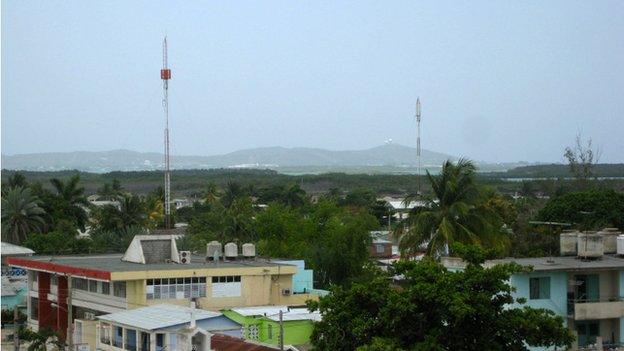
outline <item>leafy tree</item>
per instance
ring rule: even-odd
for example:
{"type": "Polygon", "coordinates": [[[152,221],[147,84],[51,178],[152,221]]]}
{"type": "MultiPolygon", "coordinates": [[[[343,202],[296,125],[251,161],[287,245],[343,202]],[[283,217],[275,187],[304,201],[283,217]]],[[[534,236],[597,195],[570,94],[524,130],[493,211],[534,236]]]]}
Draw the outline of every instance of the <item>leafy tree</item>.
{"type": "Polygon", "coordinates": [[[85,226],[88,221],[88,216],[86,210],[89,204],[84,193],[84,187],[79,186],[80,179],[80,175],[74,175],[66,182],[56,178],[49,180],[55,192],[55,199],[54,203],[50,205],[53,211],[48,211],[53,219],[53,221],[60,219],[68,219],[73,221],[78,228],[85,231],[85,226]]]}
{"type": "Polygon", "coordinates": [[[21,187],[24,188],[28,187],[28,182],[27,184],[26,177],[20,172],[16,172],[10,176],[9,177],[6,186],[9,188],[21,187]]]}
{"type": "Polygon", "coordinates": [[[216,203],[219,199],[220,195],[217,185],[213,182],[209,182],[206,187],[204,193],[204,199],[206,204],[212,204],[216,203]]]}
{"type": "Polygon", "coordinates": [[[258,252],[269,257],[303,257],[304,251],[308,245],[306,241],[306,234],[311,230],[310,223],[305,220],[298,211],[282,204],[278,203],[272,203],[266,209],[257,215],[255,225],[255,231],[259,239],[258,246],[258,252]]]}
{"type": "Polygon", "coordinates": [[[587,189],[589,185],[589,181],[593,175],[595,164],[598,160],[600,155],[598,150],[594,150],[592,146],[592,139],[590,138],[587,142],[587,146],[583,145],[580,135],[576,135],[575,144],[573,147],[566,147],[564,155],[568,162],[569,168],[572,173],[578,181],[581,189],[587,189]]]}
{"type": "MultiPolygon", "coordinates": [[[[418,251],[423,244],[427,244],[427,254],[430,255],[448,250],[448,245],[455,242],[490,245],[499,245],[502,240],[500,218],[492,211],[482,204],[482,200],[474,180],[475,166],[470,160],[461,159],[455,164],[446,160],[439,176],[432,176],[427,170],[427,176],[433,190],[433,198],[427,199],[427,205],[423,208],[415,208],[402,226],[398,226],[398,233],[401,237],[401,249],[405,252],[411,252],[418,251]]],[[[408,196],[405,201],[409,202],[415,196],[408,196]]]]}
{"type": "Polygon", "coordinates": [[[92,250],[91,246],[92,244],[91,240],[87,238],[76,238],[75,231],[56,230],[48,233],[33,233],[24,241],[23,245],[33,250],[39,254],[61,255],[74,254],[83,254],[90,253],[92,250]]]}
{"type": "Polygon", "coordinates": [[[42,327],[39,331],[35,332],[30,329],[26,328],[22,328],[18,331],[20,340],[29,342],[27,350],[30,351],[46,351],[49,345],[56,348],[56,349],[63,350],[65,349],[65,343],[60,339],[60,335],[49,327],[42,327]]]}
{"type": "Polygon", "coordinates": [[[224,207],[230,207],[237,198],[241,197],[246,196],[246,193],[242,186],[238,183],[229,181],[227,185],[222,196],[221,202],[224,207]]]}
{"type": "Polygon", "coordinates": [[[1,212],[3,237],[11,243],[19,244],[24,241],[29,234],[35,232],[41,232],[45,225],[45,221],[43,217],[45,213],[44,209],[39,207],[41,203],[37,197],[32,195],[30,189],[19,187],[9,188],[6,194],[2,198],[2,207],[1,212]]]}
{"type": "Polygon", "coordinates": [[[98,189],[97,194],[106,199],[110,200],[114,200],[124,195],[124,190],[121,183],[118,179],[114,178],[111,183],[105,183],[102,187],[98,189]]]}
{"type": "Polygon", "coordinates": [[[599,229],[605,227],[617,227],[624,230],[624,194],[611,190],[596,189],[586,191],[569,193],[556,197],[550,199],[538,213],[538,220],[545,221],[570,222],[576,224],[582,229],[586,230],[591,229],[599,229]]]}
{"type": "Polygon", "coordinates": [[[123,230],[127,228],[135,226],[140,227],[147,227],[147,216],[145,206],[139,197],[135,195],[124,195],[119,200],[119,208],[115,205],[106,205],[94,209],[92,220],[94,229],[105,231],[116,231],[123,230]]]}
{"type": "Polygon", "coordinates": [[[511,275],[525,270],[514,264],[499,265],[485,269],[481,264],[488,255],[477,247],[467,247],[455,245],[454,250],[462,255],[469,263],[465,270],[457,272],[448,271],[440,264],[430,259],[419,262],[407,261],[397,264],[394,274],[404,274],[405,280],[400,289],[391,286],[387,277],[379,276],[367,282],[355,283],[349,287],[334,287],[329,295],[321,298],[319,302],[309,302],[309,307],[320,310],[323,320],[315,324],[312,336],[312,345],[321,350],[527,350],[531,347],[569,346],[575,340],[563,323],[563,319],[549,310],[526,307],[523,299],[515,299],[512,295],[512,287],[507,283],[511,275]]]}

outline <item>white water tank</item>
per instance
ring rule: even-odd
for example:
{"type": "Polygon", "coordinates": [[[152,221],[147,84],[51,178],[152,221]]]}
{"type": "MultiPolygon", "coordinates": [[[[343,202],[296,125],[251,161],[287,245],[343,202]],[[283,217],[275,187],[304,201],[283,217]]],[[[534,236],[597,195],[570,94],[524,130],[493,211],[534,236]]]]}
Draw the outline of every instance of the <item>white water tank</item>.
{"type": "Polygon", "coordinates": [[[616,228],[605,228],[597,233],[601,234],[603,236],[604,254],[615,254],[617,250],[617,239],[618,235],[623,234],[616,228]]]}
{"type": "Polygon", "coordinates": [[[560,235],[560,256],[573,256],[577,254],[577,238],[579,233],[574,231],[569,231],[565,230],[560,235]]]}
{"type": "Polygon", "coordinates": [[[218,260],[222,255],[222,246],[220,242],[216,241],[212,241],[207,244],[207,251],[206,256],[207,260],[212,260],[216,258],[218,260]]]}
{"type": "Polygon", "coordinates": [[[237,244],[233,242],[228,242],[230,243],[225,244],[225,258],[228,259],[236,259],[238,256],[238,249],[237,244]]]}
{"type": "Polygon", "coordinates": [[[246,243],[242,245],[242,252],[244,257],[247,258],[254,258],[256,254],[255,249],[255,245],[251,243],[246,243]]]}
{"type": "Polygon", "coordinates": [[[601,258],[604,252],[603,238],[601,234],[593,233],[578,233],[578,242],[577,246],[578,252],[578,256],[584,258],[601,258]]]}
{"type": "Polygon", "coordinates": [[[617,255],[624,255],[624,235],[619,235],[617,238],[617,255]]]}

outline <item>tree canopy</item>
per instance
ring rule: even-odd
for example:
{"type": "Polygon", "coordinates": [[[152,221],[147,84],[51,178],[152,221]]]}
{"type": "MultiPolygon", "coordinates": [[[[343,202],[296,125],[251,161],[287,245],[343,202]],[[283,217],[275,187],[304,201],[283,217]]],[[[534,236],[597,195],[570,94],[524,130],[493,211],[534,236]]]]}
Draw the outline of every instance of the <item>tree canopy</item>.
{"type": "Polygon", "coordinates": [[[321,298],[319,302],[309,302],[309,308],[319,309],[324,319],[316,324],[311,338],[313,345],[320,350],[502,350],[528,350],[528,346],[569,346],[574,339],[563,323],[563,319],[549,310],[532,308],[522,305],[525,301],[513,297],[512,288],[508,283],[510,275],[524,270],[515,264],[498,265],[491,268],[484,268],[481,264],[486,256],[485,252],[477,247],[455,245],[454,250],[470,262],[464,271],[451,272],[432,259],[425,259],[421,262],[405,261],[396,265],[394,273],[403,275],[405,279],[399,288],[392,286],[386,276],[380,275],[369,281],[355,283],[348,287],[334,287],[329,295],[321,298]]]}

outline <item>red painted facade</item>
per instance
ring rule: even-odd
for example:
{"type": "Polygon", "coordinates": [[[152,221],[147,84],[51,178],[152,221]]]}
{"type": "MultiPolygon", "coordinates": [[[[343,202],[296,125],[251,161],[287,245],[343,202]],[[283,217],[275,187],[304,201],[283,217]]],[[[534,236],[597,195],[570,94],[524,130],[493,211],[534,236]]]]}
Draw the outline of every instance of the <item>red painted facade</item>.
{"type": "Polygon", "coordinates": [[[56,314],[52,306],[52,302],[48,300],[48,295],[50,292],[50,274],[45,272],[38,272],[38,321],[40,329],[47,327],[55,329],[56,325],[56,314]]]}
{"type": "Polygon", "coordinates": [[[80,268],[51,262],[47,262],[15,257],[9,257],[7,260],[7,264],[33,270],[52,272],[62,274],[66,274],[88,278],[110,281],[111,273],[106,271],[87,268],[80,268]]]}
{"type": "Polygon", "coordinates": [[[57,303],[59,307],[56,309],[57,313],[56,322],[56,329],[60,334],[63,340],[66,338],[68,325],[68,309],[67,305],[68,289],[68,278],[64,276],[58,276],[58,282],[57,303]]]}

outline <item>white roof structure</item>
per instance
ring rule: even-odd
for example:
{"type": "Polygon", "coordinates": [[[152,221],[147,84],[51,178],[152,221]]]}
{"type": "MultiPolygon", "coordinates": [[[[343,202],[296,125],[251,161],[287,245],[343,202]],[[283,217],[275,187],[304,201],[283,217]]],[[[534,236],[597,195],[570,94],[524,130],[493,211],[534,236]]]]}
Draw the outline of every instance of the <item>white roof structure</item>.
{"type": "Polygon", "coordinates": [[[1,242],[1,253],[3,256],[8,255],[16,256],[19,255],[28,256],[34,254],[34,251],[28,248],[12,244],[5,242],[1,242]]]}
{"type": "MultiPolygon", "coordinates": [[[[155,330],[182,324],[190,323],[192,308],[184,306],[165,304],[161,304],[135,309],[118,312],[97,317],[98,319],[116,324],[124,325],[138,328],[144,330],[155,330]]],[[[198,309],[194,309],[194,314],[197,321],[210,318],[218,317],[222,315],[221,313],[198,309]]]]}
{"type": "Polygon", "coordinates": [[[289,311],[287,306],[255,306],[253,307],[248,307],[234,308],[231,310],[243,316],[262,316],[279,315],[280,310],[285,313],[289,311]]]}
{"type": "MultiPolygon", "coordinates": [[[[309,320],[314,321],[321,321],[322,319],[320,312],[316,311],[311,313],[307,308],[295,308],[283,313],[282,320],[285,321],[309,320]]],[[[274,321],[279,321],[279,315],[275,316],[276,315],[271,315],[266,317],[274,321]]]]}
{"type": "Polygon", "coordinates": [[[279,312],[282,311],[282,317],[283,321],[306,320],[319,321],[321,320],[321,316],[319,312],[311,312],[306,308],[290,308],[286,306],[254,306],[256,307],[234,308],[231,310],[243,316],[264,316],[273,321],[279,321],[279,312]]]}

